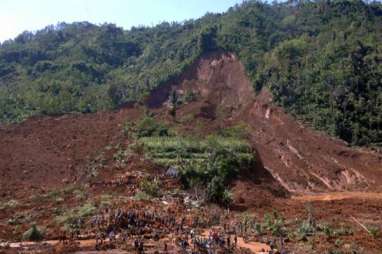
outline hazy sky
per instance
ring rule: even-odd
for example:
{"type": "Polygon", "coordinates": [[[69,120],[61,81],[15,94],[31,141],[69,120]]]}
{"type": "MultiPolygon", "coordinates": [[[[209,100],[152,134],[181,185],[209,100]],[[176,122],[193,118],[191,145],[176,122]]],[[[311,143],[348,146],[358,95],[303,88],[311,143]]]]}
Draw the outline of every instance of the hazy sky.
{"type": "Polygon", "coordinates": [[[56,24],[63,21],[67,22],[80,21],[89,21],[97,24],[106,22],[110,23],[114,23],[125,28],[129,28],[135,25],[154,25],[162,21],[181,21],[192,18],[197,18],[203,15],[207,12],[221,12],[226,10],[235,4],[243,1],[241,0],[0,0],[0,41],[13,38],[25,30],[34,31],[43,28],[47,25],[56,24]]]}

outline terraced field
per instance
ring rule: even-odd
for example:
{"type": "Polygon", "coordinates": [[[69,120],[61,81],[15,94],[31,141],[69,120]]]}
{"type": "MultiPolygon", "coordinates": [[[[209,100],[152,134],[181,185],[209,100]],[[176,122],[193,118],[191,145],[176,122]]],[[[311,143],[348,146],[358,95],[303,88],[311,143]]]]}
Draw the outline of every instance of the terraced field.
{"type": "Polygon", "coordinates": [[[245,140],[240,140],[233,138],[230,138],[213,136],[206,139],[199,139],[184,137],[148,137],[139,139],[138,143],[142,144],[148,157],[154,161],[154,162],[164,166],[176,166],[185,163],[183,162],[194,163],[201,162],[210,158],[217,149],[223,150],[235,156],[238,161],[246,161],[248,162],[255,159],[255,155],[252,146],[245,140]]]}

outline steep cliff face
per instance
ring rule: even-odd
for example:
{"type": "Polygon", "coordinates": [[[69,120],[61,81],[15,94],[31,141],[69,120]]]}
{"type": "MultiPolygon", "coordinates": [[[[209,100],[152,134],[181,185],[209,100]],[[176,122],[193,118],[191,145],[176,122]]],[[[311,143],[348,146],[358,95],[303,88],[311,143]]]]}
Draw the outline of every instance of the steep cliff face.
{"type": "Polygon", "coordinates": [[[238,60],[236,56],[230,53],[221,53],[217,52],[208,54],[201,58],[196,62],[178,78],[173,80],[167,84],[160,87],[153,92],[148,100],[149,107],[154,108],[160,107],[166,104],[168,98],[172,90],[176,89],[179,95],[183,95],[187,93],[193,93],[199,102],[203,102],[213,108],[213,113],[219,116],[231,116],[241,111],[253,101],[254,95],[252,87],[250,82],[246,76],[244,67],[238,60]]]}

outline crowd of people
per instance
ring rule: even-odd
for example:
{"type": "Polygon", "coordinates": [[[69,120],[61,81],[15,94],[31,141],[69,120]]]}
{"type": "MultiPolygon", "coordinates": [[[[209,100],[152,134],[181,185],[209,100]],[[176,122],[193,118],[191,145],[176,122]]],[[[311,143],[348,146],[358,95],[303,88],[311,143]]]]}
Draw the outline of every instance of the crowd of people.
{"type": "MultiPolygon", "coordinates": [[[[118,208],[114,209],[106,208],[90,219],[87,225],[88,230],[88,237],[95,238],[96,242],[96,249],[106,249],[118,247],[126,249],[133,250],[137,253],[145,253],[145,251],[154,249],[160,251],[157,253],[169,253],[177,250],[182,253],[234,253],[238,246],[238,237],[244,237],[248,236],[251,227],[251,223],[244,223],[240,220],[230,221],[228,216],[221,216],[217,222],[207,210],[200,214],[191,216],[191,215],[186,216],[184,211],[167,209],[161,210],[150,208],[143,209],[138,207],[136,208],[124,209],[118,208]],[[220,226],[211,227],[212,223],[220,226]],[[211,228],[208,230],[202,230],[206,228],[211,228]]],[[[70,237],[79,237],[81,225],[79,225],[70,237]]]]}

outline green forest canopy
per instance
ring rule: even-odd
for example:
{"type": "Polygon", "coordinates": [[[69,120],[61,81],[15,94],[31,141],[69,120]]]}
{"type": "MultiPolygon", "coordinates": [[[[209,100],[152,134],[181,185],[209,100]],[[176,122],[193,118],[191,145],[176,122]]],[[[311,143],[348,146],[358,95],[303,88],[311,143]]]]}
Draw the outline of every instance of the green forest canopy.
{"type": "Polygon", "coordinates": [[[206,14],[203,18],[177,23],[163,23],[153,27],[135,27],[129,30],[124,30],[112,24],[96,25],[87,22],[65,23],[47,27],[35,33],[26,32],[0,45],[0,122],[5,123],[23,121],[27,116],[46,114],[60,114],[68,112],[92,112],[120,107],[126,103],[140,101],[154,88],[175,77],[205,52],[219,50],[235,52],[244,64],[248,75],[257,91],[266,86],[273,92],[276,102],[301,119],[310,122],[315,127],[357,145],[382,145],[382,5],[376,2],[368,3],[357,0],[321,1],[291,1],[284,3],[264,3],[256,1],[247,1],[231,8],[224,14],[206,14]]]}

